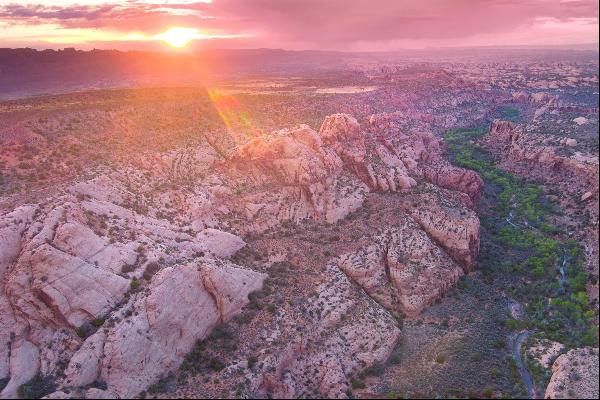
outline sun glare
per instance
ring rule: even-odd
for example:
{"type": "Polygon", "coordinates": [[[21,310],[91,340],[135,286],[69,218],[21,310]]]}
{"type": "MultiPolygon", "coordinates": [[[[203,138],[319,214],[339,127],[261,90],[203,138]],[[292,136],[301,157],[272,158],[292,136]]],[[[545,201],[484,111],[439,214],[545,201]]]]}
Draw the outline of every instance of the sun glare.
{"type": "Polygon", "coordinates": [[[202,39],[207,37],[198,31],[200,30],[195,28],[173,27],[162,33],[156,36],[156,38],[164,41],[170,45],[177,48],[181,48],[185,46],[192,40],[197,39],[202,39]]]}

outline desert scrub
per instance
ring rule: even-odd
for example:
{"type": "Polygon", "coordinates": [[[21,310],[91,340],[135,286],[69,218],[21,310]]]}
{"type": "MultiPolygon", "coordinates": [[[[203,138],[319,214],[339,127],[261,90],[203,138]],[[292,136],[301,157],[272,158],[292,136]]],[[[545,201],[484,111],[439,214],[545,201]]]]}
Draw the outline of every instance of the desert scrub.
{"type": "Polygon", "coordinates": [[[10,380],[10,377],[8,377],[0,379],[0,391],[2,391],[6,386],[10,380]]]}
{"type": "Polygon", "coordinates": [[[20,398],[31,399],[36,399],[41,398],[55,391],[57,387],[54,376],[49,375],[47,376],[43,376],[38,373],[37,375],[27,382],[21,385],[18,389],[18,394],[20,398]]]}
{"type": "Polygon", "coordinates": [[[366,387],[365,383],[361,380],[356,378],[352,378],[351,381],[351,385],[353,389],[363,389],[366,387]]]}

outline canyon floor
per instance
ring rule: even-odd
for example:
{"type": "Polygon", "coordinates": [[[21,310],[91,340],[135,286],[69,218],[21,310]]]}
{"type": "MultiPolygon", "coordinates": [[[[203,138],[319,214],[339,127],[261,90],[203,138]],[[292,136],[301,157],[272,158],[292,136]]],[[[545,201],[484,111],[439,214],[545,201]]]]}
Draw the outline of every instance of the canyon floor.
{"type": "Polygon", "coordinates": [[[209,87],[169,87],[92,90],[3,101],[0,109],[0,398],[598,398],[598,60],[566,60],[548,64],[528,59],[493,69],[453,62],[335,75],[224,80],[209,87]],[[516,80],[509,71],[531,71],[535,66],[539,73],[524,72],[516,80]]]}

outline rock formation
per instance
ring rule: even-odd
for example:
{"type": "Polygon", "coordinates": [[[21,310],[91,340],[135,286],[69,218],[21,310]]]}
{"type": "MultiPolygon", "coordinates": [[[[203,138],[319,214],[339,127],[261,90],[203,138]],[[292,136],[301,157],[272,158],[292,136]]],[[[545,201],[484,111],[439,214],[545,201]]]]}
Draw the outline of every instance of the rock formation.
{"type": "Polygon", "coordinates": [[[567,353],[559,356],[555,361],[552,367],[552,376],[546,390],[544,399],[564,399],[568,398],[591,399],[596,399],[599,395],[599,367],[598,362],[599,358],[598,348],[582,348],[571,350],[567,353]]]}
{"type": "Polygon", "coordinates": [[[436,300],[464,274],[472,270],[479,248],[479,221],[470,208],[481,192],[482,182],[477,174],[450,165],[440,157],[445,144],[431,134],[385,129],[372,123],[366,130],[350,115],[336,114],[326,118],[319,132],[305,125],[257,137],[239,146],[227,159],[219,158],[214,151],[185,151],[162,155],[147,155],[114,169],[98,169],[97,176],[75,182],[37,204],[24,204],[0,216],[0,307],[1,323],[0,377],[10,379],[0,396],[15,397],[19,387],[37,375],[55,376],[59,390],[51,396],[81,395],[133,397],[179,366],[196,342],[206,337],[215,327],[232,319],[249,301],[248,294],[260,289],[267,274],[229,261],[246,243],[240,235],[257,234],[288,224],[310,219],[331,224],[358,210],[371,192],[388,193],[402,192],[405,200],[369,245],[357,251],[332,258],[317,289],[304,306],[293,306],[275,322],[287,340],[261,357],[262,368],[248,374],[253,394],[281,397],[313,396],[344,397],[353,376],[374,363],[386,360],[401,333],[393,316],[415,315],[436,300]],[[184,182],[186,188],[148,184],[148,175],[156,182],[169,179],[184,182]],[[95,382],[104,382],[106,389],[88,387],[95,382]]]}

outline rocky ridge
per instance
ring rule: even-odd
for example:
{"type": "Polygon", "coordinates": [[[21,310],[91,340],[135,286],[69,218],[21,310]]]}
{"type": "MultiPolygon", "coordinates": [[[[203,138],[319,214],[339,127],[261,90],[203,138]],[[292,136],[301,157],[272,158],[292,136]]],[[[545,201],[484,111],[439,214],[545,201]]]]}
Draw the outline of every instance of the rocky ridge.
{"type": "Polygon", "coordinates": [[[349,115],[337,114],[327,118],[318,133],[305,125],[257,138],[241,145],[231,157],[223,161],[211,147],[182,158],[181,153],[135,159],[129,164],[73,184],[38,204],[25,204],[1,215],[0,279],[1,340],[7,344],[0,353],[0,376],[10,379],[1,396],[14,398],[20,385],[39,374],[43,376],[57,375],[59,388],[78,392],[93,382],[106,382],[106,392],[94,388],[94,395],[133,397],[166,373],[175,370],[196,342],[207,336],[214,327],[233,318],[248,302],[248,295],[261,288],[265,274],[227,260],[246,244],[239,236],[260,233],[289,222],[298,223],[310,219],[332,224],[360,208],[369,192],[403,193],[407,199],[395,220],[364,249],[332,259],[308,307],[314,311],[306,334],[298,335],[291,317],[277,317],[288,343],[265,356],[264,368],[250,377],[253,392],[287,397],[307,395],[306,389],[318,381],[319,396],[343,397],[353,373],[387,357],[401,334],[393,315],[414,315],[437,299],[474,265],[479,245],[479,222],[470,207],[481,191],[482,180],[473,172],[454,167],[442,159],[443,141],[428,133],[406,133],[372,124],[365,130],[349,115]],[[183,190],[175,187],[152,187],[150,180],[197,178],[183,190]],[[197,170],[199,159],[208,167],[197,170]],[[319,336],[328,337],[331,343],[317,340],[319,336]],[[323,309],[326,297],[331,307],[323,309]]]}

